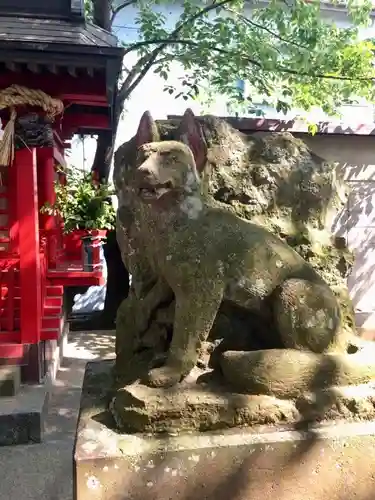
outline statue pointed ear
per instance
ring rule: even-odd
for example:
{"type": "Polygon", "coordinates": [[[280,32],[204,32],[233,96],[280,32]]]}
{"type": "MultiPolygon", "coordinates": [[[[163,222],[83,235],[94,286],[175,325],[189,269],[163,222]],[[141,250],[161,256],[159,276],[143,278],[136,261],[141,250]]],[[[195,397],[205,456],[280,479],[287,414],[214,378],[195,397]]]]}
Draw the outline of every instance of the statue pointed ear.
{"type": "Polygon", "coordinates": [[[207,146],[201,126],[195,116],[191,109],[188,108],[184,114],[178,130],[180,140],[190,147],[193,153],[195,160],[198,172],[202,172],[206,163],[207,157],[207,146]]]}
{"type": "Polygon", "coordinates": [[[136,135],[136,144],[137,148],[147,143],[160,141],[160,137],[158,129],[156,124],[151,115],[149,111],[146,111],[142,116],[140,121],[136,135]]]}

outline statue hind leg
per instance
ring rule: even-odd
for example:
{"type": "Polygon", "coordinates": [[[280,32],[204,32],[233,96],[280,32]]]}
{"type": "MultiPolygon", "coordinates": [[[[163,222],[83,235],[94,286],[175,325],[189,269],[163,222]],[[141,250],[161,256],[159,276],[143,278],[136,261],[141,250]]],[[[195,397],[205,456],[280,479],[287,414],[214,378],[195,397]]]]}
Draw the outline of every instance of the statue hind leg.
{"type": "Polygon", "coordinates": [[[316,353],[333,352],[346,352],[347,345],[345,336],[342,331],[340,306],[328,285],[324,283],[316,283],[300,279],[288,279],[274,293],[272,304],[275,321],[285,348],[311,351],[316,353]]]}

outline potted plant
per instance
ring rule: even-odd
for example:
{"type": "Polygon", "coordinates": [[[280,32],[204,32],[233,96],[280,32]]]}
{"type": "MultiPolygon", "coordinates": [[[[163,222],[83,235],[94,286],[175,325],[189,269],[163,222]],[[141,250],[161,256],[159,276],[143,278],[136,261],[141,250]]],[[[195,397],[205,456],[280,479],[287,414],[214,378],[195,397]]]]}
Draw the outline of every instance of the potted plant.
{"type": "Polygon", "coordinates": [[[76,169],[68,168],[63,171],[64,175],[64,183],[61,182],[61,174],[55,184],[56,201],[52,206],[48,204],[41,208],[43,212],[59,216],[62,221],[62,227],[64,234],[64,247],[65,255],[68,260],[81,260],[83,251],[84,270],[92,270],[96,259],[94,254],[99,252],[107,231],[115,228],[115,212],[111,200],[112,191],[109,185],[103,183],[99,185],[93,182],[92,174],[76,169]]]}

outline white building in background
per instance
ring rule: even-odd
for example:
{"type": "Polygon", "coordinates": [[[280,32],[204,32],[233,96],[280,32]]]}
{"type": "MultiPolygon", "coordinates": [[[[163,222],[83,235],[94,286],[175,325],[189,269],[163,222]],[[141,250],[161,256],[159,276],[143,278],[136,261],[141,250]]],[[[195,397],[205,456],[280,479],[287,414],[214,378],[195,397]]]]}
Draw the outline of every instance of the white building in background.
{"type": "MultiPolygon", "coordinates": [[[[176,99],[168,93],[163,91],[166,82],[156,74],[149,72],[133,93],[126,105],[124,114],[119,127],[116,143],[116,147],[133,136],[135,132],[141,116],[147,108],[156,119],[164,119],[170,114],[178,115],[183,113],[188,106],[197,114],[208,112],[214,114],[223,116],[231,114],[228,110],[228,104],[225,96],[218,96],[215,102],[209,106],[205,106],[195,100],[187,101],[180,99],[176,99]]],[[[138,28],[135,22],[137,14],[137,7],[130,6],[124,9],[117,16],[114,22],[113,30],[120,40],[127,43],[134,42],[138,39],[138,28]]],[[[374,122],[374,107],[365,103],[342,106],[342,122],[354,124],[374,122]]],[[[73,141],[71,160],[73,164],[90,168],[95,151],[96,139],[85,139],[84,144],[80,141],[73,141]]],[[[322,16],[329,21],[334,21],[339,27],[350,27],[351,21],[344,9],[327,1],[322,1],[322,16]]],[[[299,114],[298,110],[292,110],[286,114],[279,113],[273,108],[258,102],[249,107],[248,113],[241,113],[241,116],[256,116],[254,109],[262,111],[262,116],[269,118],[292,119],[299,114]]],[[[166,15],[172,29],[181,12],[182,8],[176,2],[169,5],[163,4],[154,7],[166,15]]],[[[180,83],[179,77],[183,76],[183,70],[179,63],[171,64],[168,83],[178,88],[180,83]]],[[[375,37],[375,12],[370,26],[362,30],[361,37],[366,38],[375,37]]],[[[326,120],[327,116],[318,108],[309,115],[310,120],[315,122],[326,120]]],[[[127,55],[125,62],[125,66],[131,67],[136,60],[136,53],[127,55]]],[[[238,80],[238,86],[243,84],[238,80]]]]}

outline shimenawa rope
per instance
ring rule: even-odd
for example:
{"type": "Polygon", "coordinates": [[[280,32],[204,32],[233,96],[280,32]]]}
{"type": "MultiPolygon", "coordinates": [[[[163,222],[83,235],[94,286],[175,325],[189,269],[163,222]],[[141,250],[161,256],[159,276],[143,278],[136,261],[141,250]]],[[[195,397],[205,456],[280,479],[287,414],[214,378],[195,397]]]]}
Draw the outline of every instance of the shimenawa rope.
{"type": "Polygon", "coordinates": [[[16,106],[20,106],[24,105],[31,106],[40,107],[44,110],[47,117],[53,120],[57,115],[62,114],[64,110],[64,106],[62,101],[52,97],[40,90],[32,89],[22,86],[14,84],[5,89],[0,92],[0,109],[10,108],[10,119],[4,129],[2,137],[0,141],[0,165],[4,166],[8,166],[12,164],[14,159],[14,135],[15,121],[17,117],[16,106]]]}

